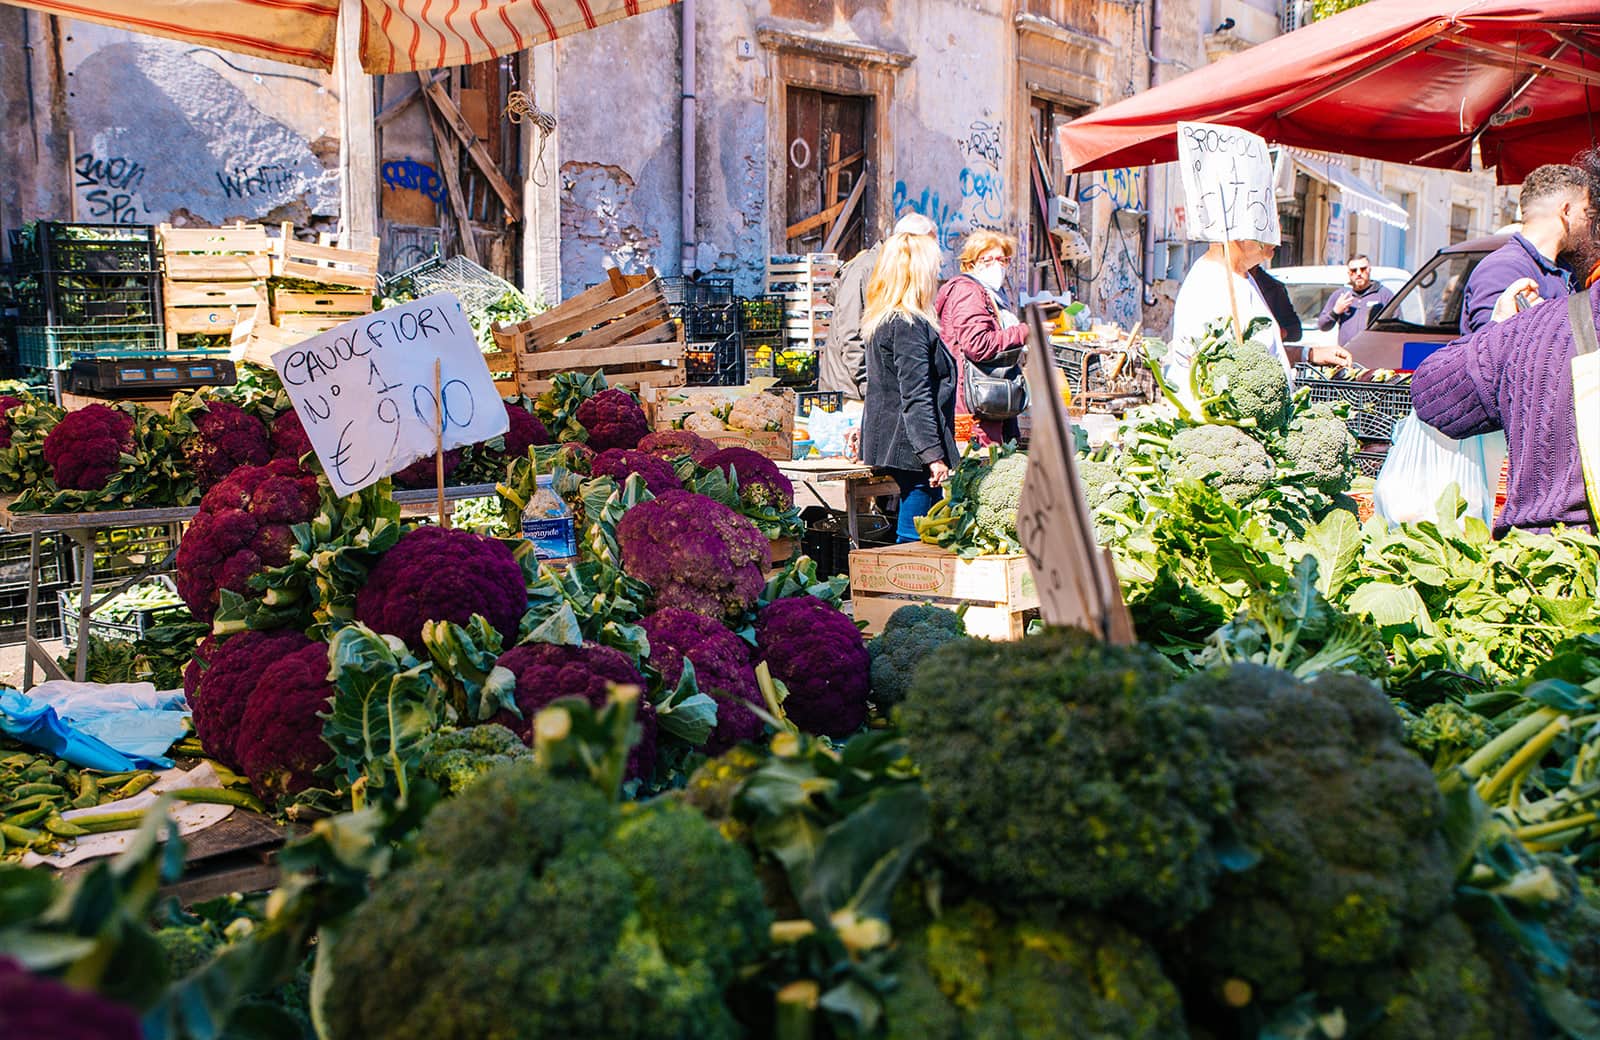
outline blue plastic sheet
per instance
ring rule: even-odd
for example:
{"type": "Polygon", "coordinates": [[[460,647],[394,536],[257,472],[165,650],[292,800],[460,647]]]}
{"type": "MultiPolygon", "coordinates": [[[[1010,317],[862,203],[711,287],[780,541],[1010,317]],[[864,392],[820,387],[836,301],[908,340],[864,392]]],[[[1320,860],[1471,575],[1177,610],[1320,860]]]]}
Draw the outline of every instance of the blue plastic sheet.
{"type": "Polygon", "coordinates": [[[0,689],[0,729],[15,739],[43,749],[78,766],[117,772],[145,768],[169,768],[174,764],[165,751],[186,733],[187,704],[181,691],[156,691],[150,683],[110,685],[51,681],[34,688],[28,695],[13,689],[0,689]]]}

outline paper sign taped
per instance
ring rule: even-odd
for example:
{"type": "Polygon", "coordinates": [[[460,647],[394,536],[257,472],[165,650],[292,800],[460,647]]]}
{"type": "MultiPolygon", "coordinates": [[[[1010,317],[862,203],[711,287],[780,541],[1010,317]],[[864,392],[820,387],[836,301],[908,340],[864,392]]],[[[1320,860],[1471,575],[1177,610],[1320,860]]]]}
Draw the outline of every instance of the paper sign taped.
{"type": "Polygon", "coordinates": [[[1281,238],[1274,188],[1276,171],[1266,141],[1258,135],[1233,127],[1218,124],[1179,122],[1177,139],[1180,173],[1184,189],[1189,239],[1202,241],[1251,240],[1277,245],[1281,238]]]}
{"type": "Polygon", "coordinates": [[[443,418],[442,445],[446,449],[479,442],[507,432],[509,423],[499,395],[458,299],[450,294],[439,294],[363,316],[272,355],[272,362],[336,493],[350,495],[434,452],[443,418]],[[438,394],[435,390],[435,361],[439,361],[438,394]]]}

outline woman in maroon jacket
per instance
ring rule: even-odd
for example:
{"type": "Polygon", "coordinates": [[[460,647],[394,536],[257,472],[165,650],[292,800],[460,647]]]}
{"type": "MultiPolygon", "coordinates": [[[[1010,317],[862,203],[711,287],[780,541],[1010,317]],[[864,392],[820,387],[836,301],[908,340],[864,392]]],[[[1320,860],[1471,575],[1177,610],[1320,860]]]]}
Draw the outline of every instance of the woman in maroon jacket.
{"type": "MultiPolygon", "coordinates": [[[[935,300],[940,336],[956,357],[956,413],[969,413],[964,397],[964,366],[968,360],[985,362],[1027,343],[1028,329],[1000,305],[999,292],[1017,246],[1011,237],[984,229],[968,235],[959,257],[961,274],[944,283],[935,300]]],[[[1019,438],[1017,420],[985,420],[974,418],[972,441],[982,446],[1019,438]]]]}

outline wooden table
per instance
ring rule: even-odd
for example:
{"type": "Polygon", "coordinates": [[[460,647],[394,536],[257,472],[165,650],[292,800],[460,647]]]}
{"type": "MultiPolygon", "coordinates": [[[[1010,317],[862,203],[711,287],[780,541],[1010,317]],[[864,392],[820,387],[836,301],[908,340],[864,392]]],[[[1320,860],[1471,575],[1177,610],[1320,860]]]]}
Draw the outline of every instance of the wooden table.
{"type": "Polygon", "coordinates": [[[886,471],[840,457],[776,462],[777,466],[792,482],[805,485],[821,504],[831,509],[841,509],[845,512],[848,535],[853,548],[859,548],[859,515],[862,507],[881,497],[898,496],[899,488],[894,478],[886,471]]]}
{"type": "MultiPolygon", "coordinates": [[[[74,678],[78,682],[86,681],[90,622],[93,612],[130,586],[155,573],[171,569],[183,524],[197,515],[198,506],[108,510],[79,513],[13,512],[14,495],[0,497],[0,527],[9,533],[30,535],[30,573],[24,625],[25,656],[22,689],[33,686],[34,665],[38,664],[49,680],[69,678],[37,636],[39,567],[42,538],[47,534],[65,535],[76,544],[81,562],[78,571],[80,581],[74,678]],[[94,599],[94,538],[100,530],[168,526],[173,549],[165,558],[123,578],[94,599]]],[[[437,500],[436,488],[396,491],[394,497],[404,516],[432,516],[437,500]]],[[[491,484],[445,487],[446,501],[493,496],[496,488],[491,484]]]]}

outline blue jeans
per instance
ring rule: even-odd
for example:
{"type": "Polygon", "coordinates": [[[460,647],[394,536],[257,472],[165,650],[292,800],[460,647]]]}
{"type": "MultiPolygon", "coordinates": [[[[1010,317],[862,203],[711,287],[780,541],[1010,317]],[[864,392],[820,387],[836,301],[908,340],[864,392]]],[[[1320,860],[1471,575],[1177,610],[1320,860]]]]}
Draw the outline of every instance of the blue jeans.
{"type": "Polygon", "coordinates": [[[919,541],[914,519],[926,514],[939,497],[940,493],[933,490],[929,484],[927,470],[895,470],[890,471],[899,486],[900,501],[896,533],[898,542],[902,543],[919,541]]]}

